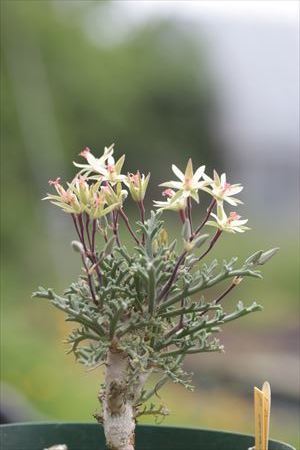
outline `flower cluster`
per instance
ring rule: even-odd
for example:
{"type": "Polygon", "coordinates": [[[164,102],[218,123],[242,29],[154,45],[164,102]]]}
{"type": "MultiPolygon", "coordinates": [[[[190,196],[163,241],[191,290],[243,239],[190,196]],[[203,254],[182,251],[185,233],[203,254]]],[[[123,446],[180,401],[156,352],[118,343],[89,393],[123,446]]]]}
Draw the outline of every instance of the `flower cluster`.
{"type": "Polygon", "coordinates": [[[230,212],[228,217],[224,209],[224,201],[234,206],[243,203],[238,199],[233,196],[242,191],[243,187],[239,184],[231,184],[227,182],[225,172],[220,177],[215,170],[212,178],[205,174],[205,166],[201,166],[194,172],[191,158],[189,160],[184,173],[176,166],[172,164],[172,169],[174,173],[179,179],[179,181],[170,181],[162,183],[160,186],[168,188],[161,193],[167,201],[154,201],[155,206],[162,210],[178,211],[184,219],[188,213],[190,206],[189,200],[192,199],[199,204],[199,191],[207,192],[213,199],[209,209],[209,213],[216,221],[206,221],[206,225],[215,227],[222,231],[233,233],[238,232],[243,232],[249,229],[245,225],[248,220],[239,220],[242,218],[235,212],[230,212]],[[213,214],[212,210],[215,205],[217,206],[217,214],[213,214]]]}
{"type": "Polygon", "coordinates": [[[84,213],[88,214],[92,219],[96,219],[106,215],[112,211],[121,209],[128,194],[127,187],[133,200],[139,203],[143,202],[149,181],[150,173],[146,176],[138,171],[136,174],[129,173],[125,175],[121,173],[125,159],[125,154],[115,162],[113,155],[114,149],[114,144],[109,147],[105,147],[103,155],[98,158],[96,158],[87,146],[80,154],[86,160],[85,164],[73,162],[75,166],[81,169],[66,189],[60,184],[60,177],[55,180],[50,180],[49,184],[55,188],[57,194],[48,194],[44,199],[50,200],[54,204],[58,206],[65,212],[77,215],[84,213]]]}
{"type": "Polygon", "coordinates": [[[94,219],[102,217],[120,206],[126,194],[125,192],[115,193],[110,186],[100,186],[100,182],[89,185],[85,177],[80,175],[75,177],[71,183],[67,183],[68,187],[66,190],[60,183],[60,177],[55,180],[50,180],[49,184],[55,187],[57,194],[58,195],[48,194],[44,199],[50,200],[51,203],[60,207],[65,212],[76,215],[86,213],[94,219]]]}
{"type": "MultiPolygon", "coordinates": [[[[73,162],[80,170],[71,183],[67,184],[67,190],[62,186],[59,178],[49,182],[56,189],[56,195],[48,194],[45,198],[61,208],[67,213],[78,214],[86,213],[93,219],[100,218],[115,210],[121,210],[124,202],[129,193],[133,201],[139,204],[141,211],[143,211],[143,203],[149,181],[150,173],[146,176],[138,171],[125,175],[121,173],[125,159],[125,155],[121,156],[116,162],[113,156],[114,145],[104,148],[104,153],[97,159],[87,146],[80,154],[86,161],[84,164],[73,162]]],[[[205,192],[212,196],[212,201],[208,214],[215,220],[205,220],[206,225],[215,227],[219,230],[232,233],[245,231],[250,228],[246,227],[247,220],[241,220],[241,218],[234,210],[227,215],[224,209],[224,203],[236,206],[243,203],[234,196],[241,192],[243,188],[240,184],[231,184],[227,182],[225,172],[220,177],[215,170],[211,179],[205,172],[205,165],[199,166],[194,173],[192,160],[189,159],[184,173],[173,163],[172,170],[179,180],[164,182],[160,186],[166,188],[162,193],[165,201],[153,201],[159,211],[168,210],[179,212],[183,221],[189,216],[192,200],[199,204],[199,191],[205,192]],[[212,211],[216,205],[217,215],[212,211]]]]}

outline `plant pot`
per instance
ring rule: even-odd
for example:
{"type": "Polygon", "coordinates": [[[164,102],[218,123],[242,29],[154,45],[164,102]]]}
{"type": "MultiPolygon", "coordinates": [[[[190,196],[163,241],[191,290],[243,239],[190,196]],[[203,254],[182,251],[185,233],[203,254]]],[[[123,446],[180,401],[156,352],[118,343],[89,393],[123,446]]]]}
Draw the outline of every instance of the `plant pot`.
{"type": "MultiPolygon", "coordinates": [[[[56,444],[66,444],[69,450],[105,450],[105,441],[103,431],[99,425],[90,423],[25,423],[21,424],[1,425],[1,449],[6,450],[42,450],[56,444]]],[[[254,445],[254,441],[253,437],[244,435],[219,431],[194,429],[157,426],[151,426],[139,425],[136,430],[136,440],[137,450],[245,450],[254,445]]],[[[269,450],[295,450],[292,446],[276,441],[270,441],[269,446],[269,450]]]]}

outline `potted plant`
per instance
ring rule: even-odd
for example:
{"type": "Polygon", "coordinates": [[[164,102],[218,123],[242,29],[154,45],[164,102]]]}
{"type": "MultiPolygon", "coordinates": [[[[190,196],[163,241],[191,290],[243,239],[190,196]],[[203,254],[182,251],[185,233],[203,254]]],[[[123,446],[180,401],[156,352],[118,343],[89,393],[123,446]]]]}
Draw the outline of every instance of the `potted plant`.
{"type": "MultiPolygon", "coordinates": [[[[75,322],[77,326],[68,337],[68,343],[77,361],[88,366],[104,365],[105,376],[98,397],[103,409],[94,417],[103,427],[107,447],[112,450],[134,450],[136,422],[144,413],[164,417],[168,412],[164,406],[150,402],[154,395],[169,381],[182,384],[187,389],[191,389],[191,382],[182,365],[186,355],[207,352],[223,352],[223,347],[215,336],[227,323],[262,309],[257,303],[246,306],[239,302],[234,310],[228,312],[224,307],[224,300],[245,277],[262,278],[258,268],[266,263],[278,249],[258,251],[239,264],[234,256],[220,264],[205,258],[210,257],[219,239],[228,233],[241,233],[248,230],[246,223],[236,212],[225,213],[225,203],[235,207],[242,202],[234,196],[242,191],[241,184],[228,184],[225,173],[220,176],[215,171],[211,179],[205,172],[205,165],[194,170],[190,159],[184,173],[173,164],[172,169],[178,180],[162,183],[164,200],[154,202],[156,212],[145,213],[144,200],[150,176],[139,173],[122,174],[125,155],[115,162],[113,155],[114,148],[110,145],[98,159],[87,148],[79,154],[86,160],[84,164],[73,163],[80,169],[72,181],[64,188],[59,178],[48,183],[57,191],[45,197],[71,217],[77,237],[71,244],[81,258],[83,273],[60,296],[52,289],[39,288],[32,296],[47,299],[57,308],[65,312],[67,321],[75,322]],[[162,217],[165,210],[175,211],[181,228],[181,237],[177,242],[166,229],[162,217]],[[193,208],[198,205],[200,194],[208,194],[212,200],[201,222],[194,224],[193,208]],[[138,208],[140,219],[134,227],[126,212],[125,201],[129,195],[138,208]],[[203,294],[204,290],[225,280],[228,285],[212,300],[207,300],[203,294]],[[121,241],[119,229],[122,223],[133,242],[132,250],[121,241]],[[155,384],[150,384],[155,373],[155,384]]],[[[223,449],[248,448],[254,441],[250,437],[196,430],[184,431],[180,429],[141,427],[137,429],[138,448],[150,449],[223,449]]],[[[8,448],[16,450],[20,441],[22,450],[58,442],[67,444],[70,450],[105,448],[100,426],[86,425],[44,425],[29,425],[16,435],[10,426],[5,431],[8,448]]],[[[281,444],[272,443],[270,449],[292,448],[281,444]]]]}

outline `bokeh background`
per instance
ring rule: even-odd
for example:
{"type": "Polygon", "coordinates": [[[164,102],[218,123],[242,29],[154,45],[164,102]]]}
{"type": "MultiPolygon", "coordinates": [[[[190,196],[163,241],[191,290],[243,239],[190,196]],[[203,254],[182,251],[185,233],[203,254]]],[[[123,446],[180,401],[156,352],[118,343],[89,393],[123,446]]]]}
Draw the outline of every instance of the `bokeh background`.
{"type": "Polygon", "coordinates": [[[39,200],[47,190],[48,179],[59,176],[65,179],[75,174],[71,162],[86,144],[100,154],[105,146],[115,141],[117,152],[127,154],[127,169],[151,170],[151,196],[158,196],[157,182],[168,179],[172,161],[181,167],[190,155],[198,166],[205,162],[209,171],[225,169],[231,180],[245,184],[242,213],[249,218],[252,231],[242,236],[225,236],[215,253],[221,258],[230,254],[245,257],[255,250],[279,246],[281,253],[264,268],[264,281],[245,281],[228,301],[229,309],[237,300],[258,301],[264,305],[264,311],[233,324],[222,332],[227,354],[190,357],[185,368],[194,372],[195,392],[187,392],[181,387],[170,385],[164,391],[164,400],[173,413],[164,423],[253,433],[253,387],[268,379],[273,390],[271,436],[299,445],[298,413],[299,397],[299,317],[298,162],[299,128],[298,1],[292,1],[30,1],[1,1],[2,41],[2,97],[1,101],[2,139],[2,314],[1,421],[37,420],[93,421],[91,415],[97,408],[96,394],[101,378],[100,369],[89,373],[75,363],[62,342],[68,329],[61,314],[42,301],[31,300],[31,292],[40,284],[63,290],[78,273],[81,265],[67,244],[74,237],[69,218],[39,200]]]}

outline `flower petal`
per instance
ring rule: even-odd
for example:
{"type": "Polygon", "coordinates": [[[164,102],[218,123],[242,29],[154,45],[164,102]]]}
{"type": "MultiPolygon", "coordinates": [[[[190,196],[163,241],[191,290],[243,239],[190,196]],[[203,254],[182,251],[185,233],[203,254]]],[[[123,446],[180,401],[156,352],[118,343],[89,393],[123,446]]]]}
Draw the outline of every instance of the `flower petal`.
{"type": "Polygon", "coordinates": [[[199,167],[196,171],[193,177],[193,180],[198,182],[200,180],[204,173],[205,169],[205,167],[207,166],[203,165],[199,167]]]}
{"type": "Polygon", "coordinates": [[[183,182],[185,177],[183,173],[176,165],[172,164],[172,170],[175,175],[183,182]]]}
{"type": "Polygon", "coordinates": [[[180,189],[182,188],[182,183],[180,182],[172,181],[168,181],[170,182],[165,182],[160,184],[159,186],[163,187],[167,187],[171,188],[180,189]]]}
{"type": "Polygon", "coordinates": [[[189,158],[185,171],[184,177],[187,179],[192,179],[193,177],[193,165],[192,160],[193,159],[189,158]]]}

